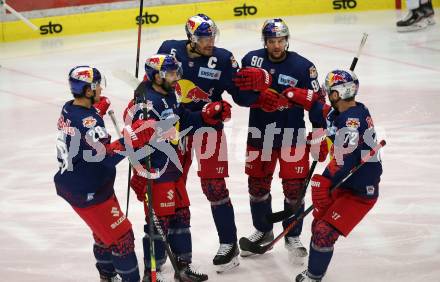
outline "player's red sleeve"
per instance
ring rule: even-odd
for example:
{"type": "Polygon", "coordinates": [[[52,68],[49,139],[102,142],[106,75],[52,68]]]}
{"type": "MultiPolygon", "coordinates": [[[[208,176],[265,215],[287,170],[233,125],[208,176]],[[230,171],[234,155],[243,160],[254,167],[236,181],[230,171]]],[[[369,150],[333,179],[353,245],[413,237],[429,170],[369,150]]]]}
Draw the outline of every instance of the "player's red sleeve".
{"type": "Polygon", "coordinates": [[[133,121],[135,110],[135,103],[134,99],[132,99],[124,110],[123,115],[123,119],[125,124],[127,125],[131,125],[133,121]]]}

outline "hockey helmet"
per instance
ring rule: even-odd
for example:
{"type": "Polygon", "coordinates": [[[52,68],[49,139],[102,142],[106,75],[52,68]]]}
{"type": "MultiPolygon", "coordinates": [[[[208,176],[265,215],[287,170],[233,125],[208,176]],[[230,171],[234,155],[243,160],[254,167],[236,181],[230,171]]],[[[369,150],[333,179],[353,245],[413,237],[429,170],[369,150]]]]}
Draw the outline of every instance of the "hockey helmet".
{"type": "Polygon", "coordinates": [[[190,17],[187,21],[185,26],[185,30],[189,41],[193,43],[197,43],[201,38],[214,38],[214,39],[218,38],[219,31],[215,23],[211,18],[204,14],[197,14],[197,15],[190,17]]]}
{"type": "Polygon", "coordinates": [[[275,18],[277,19],[270,19],[265,21],[262,28],[262,38],[263,42],[265,42],[267,38],[282,37],[286,37],[287,41],[288,40],[290,36],[289,29],[286,23],[280,18],[275,18]]]}
{"type": "Polygon", "coordinates": [[[96,90],[98,84],[105,87],[105,78],[101,74],[99,70],[93,67],[87,66],[76,66],[70,70],[69,75],[69,82],[71,93],[75,96],[82,96],[86,93],[84,91],[87,86],[91,88],[92,90],[96,90]]]}
{"type": "Polygon", "coordinates": [[[337,91],[340,98],[343,99],[348,99],[356,96],[359,88],[359,81],[357,77],[354,72],[350,71],[338,70],[333,70],[327,74],[325,81],[322,88],[328,96],[333,91],[337,91]]]}
{"type": "Polygon", "coordinates": [[[167,54],[156,54],[147,59],[145,63],[145,69],[146,75],[150,81],[154,81],[154,75],[158,73],[161,78],[165,78],[167,72],[177,70],[177,74],[180,80],[183,73],[182,69],[181,64],[174,56],[167,54]]]}

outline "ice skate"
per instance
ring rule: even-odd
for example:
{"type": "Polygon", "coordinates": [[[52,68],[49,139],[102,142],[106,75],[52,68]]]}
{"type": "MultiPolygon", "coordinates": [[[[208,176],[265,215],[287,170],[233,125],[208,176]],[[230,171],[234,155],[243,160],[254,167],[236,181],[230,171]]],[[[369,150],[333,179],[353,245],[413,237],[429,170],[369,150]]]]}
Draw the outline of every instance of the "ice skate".
{"type": "Polygon", "coordinates": [[[180,280],[176,273],[173,279],[177,282],[193,282],[204,281],[208,280],[208,275],[200,272],[195,269],[193,265],[183,261],[178,261],[178,267],[180,275],[180,280]]]}
{"type": "MultiPolygon", "coordinates": [[[[268,232],[262,232],[258,230],[255,230],[255,232],[246,238],[251,242],[255,242],[260,245],[265,245],[271,242],[274,238],[273,232],[272,230],[268,232]]],[[[242,257],[246,257],[251,256],[256,254],[247,249],[243,248],[243,246],[241,246],[241,250],[240,254],[242,257]]]]}
{"type": "Polygon", "coordinates": [[[305,270],[304,271],[296,276],[295,282],[321,282],[321,279],[315,279],[308,276],[308,272],[309,271],[305,270]]]}
{"type": "Polygon", "coordinates": [[[236,242],[232,244],[220,244],[218,251],[213,260],[213,264],[217,266],[217,273],[222,273],[226,271],[228,271],[238,266],[239,264],[238,256],[240,251],[239,250],[237,243],[236,242]]]}
{"type": "Polygon", "coordinates": [[[117,276],[119,275],[112,276],[114,277],[109,277],[102,275],[100,275],[100,282],[119,282],[123,281],[117,276]]]}
{"type": "Polygon", "coordinates": [[[420,7],[416,9],[412,10],[411,9],[408,13],[404,18],[396,23],[398,32],[407,32],[420,30],[426,28],[428,25],[428,21],[425,16],[425,14],[420,7]]]}
{"type": "Polygon", "coordinates": [[[294,265],[302,265],[304,264],[308,254],[307,250],[301,242],[299,237],[285,237],[285,247],[288,251],[288,254],[289,262],[293,264],[294,265]]]}

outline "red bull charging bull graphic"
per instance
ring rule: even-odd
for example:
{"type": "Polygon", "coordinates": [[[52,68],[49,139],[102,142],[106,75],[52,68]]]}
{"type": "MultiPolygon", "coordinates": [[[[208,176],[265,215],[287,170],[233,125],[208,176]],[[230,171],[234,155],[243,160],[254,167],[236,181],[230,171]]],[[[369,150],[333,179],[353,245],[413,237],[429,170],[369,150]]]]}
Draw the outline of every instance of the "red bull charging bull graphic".
{"type": "Polygon", "coordinates": [[[211,102],[211,99],[209,98],[209,94],[194,84],[192,81],[183,79],[184,80],[179,80],[176,86],[176,91],[178,95],[180,98],[180,102],[186,104],[184,103],[189,103],[193,102],[196,103],[201,101],[206,102],[211,102]]]}

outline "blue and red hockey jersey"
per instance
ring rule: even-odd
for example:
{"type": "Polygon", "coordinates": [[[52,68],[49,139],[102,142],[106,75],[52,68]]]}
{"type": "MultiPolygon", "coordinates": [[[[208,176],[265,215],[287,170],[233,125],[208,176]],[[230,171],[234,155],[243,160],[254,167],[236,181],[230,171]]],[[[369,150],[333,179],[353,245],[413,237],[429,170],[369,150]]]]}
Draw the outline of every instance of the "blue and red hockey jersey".
{"type": "MultiPolygon", "coordinates": [[[[149,143],[151,148],[150,161],[153,174],[152,175],[156,182],[164,182],[175,181],[181,176],[182,172],[179,156],[183,154],[182,150],[184,150],[182,142],[182,138],[200,128],[206,125],[202,119],[200,110],[193,112],[183,107],[177,100],[176,94],[173,91],[166,95],[158,92],[153,89],[151,83],[144,82],[146,86],[143,94],[136,97],[132,123],[138,119],[143,119],[145,113],[147,119],[153,119],[157,121],[155,128],[156,132],[154,136],[149,143]],[[142,110],[143,106],[145,110],[142,110]]],[[[145,164],[146,158],[140,161],[145,164]]]]}
{"type": "MultiPolygon", "coordinates": [[[[310,117],[315,123],[320,123],[327,128],[328,136],[332,143],[331,156],[331,160],[324,172],[323,175],[331,180],[335,184],[342,180],[350,171],[355,166],[360,163],[362,157],[367,154],[377,145],[376,134],[371,116],[367,107],[357,101],[356,105],[341,113],[333,109],[324,117],[323,104],[319,102],[315,102],[310,112],[310,117]]],[[[366,163],[340,186],[343,189],[350,189],[356,194],[365,197],[374,198],[378,197],[380,177],[382,173],[382,165],[379,157],[373,157],[371,161],[366,163]]]]}
{"type": "MultiPolygon", "coordinates": [[[[73,206],[78,207],[85,207],[100,203],[104,201],[114,194],[114,184],[116,173],[116,164],[120,162],[125,156],[113,153],[107,153],[105,145],[109,143],[111,138],[107,132],[103,120],[94,107],[88,108],[73,104],[73,99],[63,106],[60,117],[58,121],[57,156],[59,164],[59,169],[54,178],[57,193],[73,206]]],[[[124,144],[122,139],[119,141],[124,144]]]]}
{"type": "MultiPolygon", "coordinates": [[[[248,52],[242,60],[242,67],[256,67],[266,69],[272,76],[272,83],[270,88],[280,93],[290,87],[296,87],[300,88],[311,89],[317,92],[320,90],[317,70],[313,63],[295,52],[287,51],[287,56],[282,62],[272,62],[269,58],[265,48],[248,52]]],[[[299,107],[294,107],[287,109],[282,109],[278,111],[268,113],[258,108],[251,108],[249,118],[249,127],[256,128],[262,133],[261,138],[253,138],[249,133],[247,144],[257,148],[263,148],[264,134],[267,126],[270,125],[280,129],[274,137],[273,148],[280,148],[282,145],[285,128],[289,128],[294,129],[296,133],[299,128],[305,128],[304,115],[304,110],[299,107]]],[[[249,107],[258,101],[259,92],[251,91],[240,91],[240,94],[235,97],[234,101],[241,106],[249,107]]],[[[284,140],[285,144],[296,145],[296,134],[293,133],[292,140],[284,140]]]]}
{"type": "MultiPolygon", "coordinates": [[[[213,102],[222,100],[222,93],[226,91],[233,96],[237,95],[238,90],[233,83],[232,79],[238,68],[238,64],[235,59],[232,53],[222,48],[214,47],[213,53],[211,57],[203,56],[193,58],[189,58],[186,47],[188,40],[168,40],[163,42],[157,53],[174,55],[177,60],[182,63],[183,73],[183,77],[178,83],[176,90],[184,107],[193,111],[199,111],[207,103],[213,101],[213,102]]],[[[222,128],[222,125],[216,127],[222,128]]]]}

